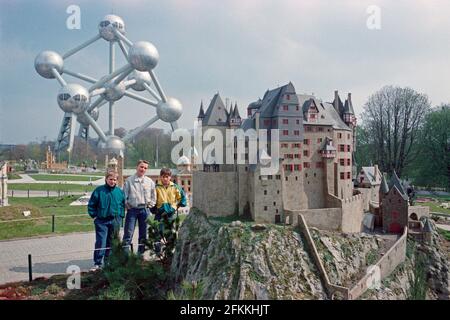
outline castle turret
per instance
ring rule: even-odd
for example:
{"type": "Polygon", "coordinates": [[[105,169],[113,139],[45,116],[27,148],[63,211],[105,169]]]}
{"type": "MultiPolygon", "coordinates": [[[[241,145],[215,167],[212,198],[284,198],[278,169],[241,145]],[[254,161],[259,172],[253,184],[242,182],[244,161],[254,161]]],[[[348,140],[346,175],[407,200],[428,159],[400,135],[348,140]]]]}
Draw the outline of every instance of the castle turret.
{"type": "Polygon", "coordinates": [[[240,126],[241,124],[241,118],[238,109],[237,104],[236,102],[234,108],[231,107],[230,112],[229,122],[230,126],[240,126]]]}
{"type": "Polygon", "coordinates": [[[350,127],[352,127],[356,125],[356,119],[354,113],[354,111],[351,98],[351,93],[348,93],[348,97],[346,101],[345,102],[343,114],[343,119],[346,124],[350,127]]]}

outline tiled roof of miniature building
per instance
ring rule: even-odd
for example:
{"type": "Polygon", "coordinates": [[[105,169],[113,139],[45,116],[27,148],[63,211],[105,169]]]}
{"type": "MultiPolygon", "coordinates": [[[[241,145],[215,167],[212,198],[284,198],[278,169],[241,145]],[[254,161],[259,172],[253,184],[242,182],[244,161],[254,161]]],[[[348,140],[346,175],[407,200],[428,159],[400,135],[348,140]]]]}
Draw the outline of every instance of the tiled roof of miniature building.
{"type": "Polygon", "coordinates": [[[224,126],[227,125],[228,112],[218,92],[214,96],[207,110],[206,111],[205,116],[202,122],[203,126],[216,126],[220,125],[224,126]]]}
{"type": "MultiPolygon", "coordinates": [[[[365,174],[368,179],[370,184],[372,185],[376,184],[376,179],[377,181],[375,174],[375,167],[371,166],[373,167],[362,167],[362,170],[365,174]]],[[[377,175],[378,173],[380,180],[381,178],[381,174],[378,170],[377,175]]]]}
{"type": "Polygon", "coordinates": [[[319,112],[315,122],[308,122],[308,118],[304,117],[303,125],[318,125],[331,126],[335,129],[350,131],[353,131],[345,123],[335,109],[332,104],[326,102],[322,102],[313,97],[309,95],[297,95],[300,103],[305,109],[305,103],[309,107],[310,99],[313,99],[317,107],[319,112]]]}
{"type": "Polygon", "coordinates": [[[353,114],[353,115],[355,114],[354,111],[351,98],[351,96],[349,93],[348,99],[346,99],[344,107],[344,113],[353,114]]]}
{"type": "Polygon", "coordinates": [[[329,137],[326,137],[324,143],[324,145],[321,150],[324,151],[336,151],[336,148],[329,143],[332,141],[329,137]]]}
{"type": "Polygon", "coordinates": [[[423,230],[425,232],[431,232],[429,233],[433,232],[433,230],[430,220],[427,218],[425,218],[423,230]]]}
{"type": "Polygon", "coordinates": [[[288,84],[266,92],[261,102],[260,113],[261,111],[261,117],[267,118],[275,116],[278,116],[280,111],[275,107],[282,101],[284,94],[291,94],[293,95],[289,103],[297,104],[296,97],[296,93],[293,85],[290,81],[288,84]]]}
{"type": "Polygon", "coordinates": [[[394,169],[394,171],[389,184],[389,189],[390,189],[395,186],[404,198],[408,199],[407,193],[405,191],[403,187],[399,178],[394,169]]]}

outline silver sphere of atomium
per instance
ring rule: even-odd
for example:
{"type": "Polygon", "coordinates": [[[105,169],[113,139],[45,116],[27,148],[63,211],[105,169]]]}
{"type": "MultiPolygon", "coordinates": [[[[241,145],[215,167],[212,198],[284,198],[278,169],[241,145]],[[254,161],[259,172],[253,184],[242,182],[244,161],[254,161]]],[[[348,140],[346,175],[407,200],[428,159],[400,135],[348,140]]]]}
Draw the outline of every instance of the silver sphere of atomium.
{"type": "Polygon", "coordinates": [[[111,153],[119,154],[125,150],[125,145],[121,138],[113,135],[111,135],[106,137],[106,142],[101,141],[98,145],[99,149],[100,149],[106,152],[111,153]]]}
{"type": "Polygon", "coordinates": [[[35,59],[34,65],[36,70],[38,74],[45,78],[53,80],[54,76],[52,72],[52,68],[56,69],[59,74],[62,74],[63,65],[64,63],[62,57],[57,53],[53,51],[44,51],[39,53],[35,59]]]}
{"type": "Polygon", "coordinates": [[[160,119],[165,122],[173,122],[179,119],[182,114],[182,105],[180,101],[176,99],[171,97],[167,97],[167,102],[164,102],[160,101],[157,106],[157,114],[160,119]]]}
{"type": "Polygon", "coordinates": [[[89,91],[81,85],[73,83],[70,83],[60,88],[57,97],[57,102],[61,109],[65,112],[72,112],[78,114],[84,112],[88,107],[90,102],[90,98],[89,91]]]}
{"type": "MultiPolygon", "coordinates": [[[[84,113],[81,113],[77,115],[77,119],[79,123],[85,126],[91,125],[90,124],[86,117],[84,113]]],[[[95,122],[96,121],[97,121],[99,117],[99,110],[96,106],[94,109],[89,112],[89,114],[95,122]]]]}
{"type": "Polygon", "coordinates": [[[128,59],[133,68],[139,71],[150,71],[155,68],[159,60],[159,54],[156,48],[152,43],[145,41],[140,41],[133,44],[129,51],[128,55],[128,59]]]}
{"type": "Polygon", "coordinates": [[[104,85],[105,91],[102,95],[103,98],[108,101],[116,101],[122,98],[126,91],[126,86],[124,82],[121,82],[117,84],[115,84],[113,79],[113,81],[109,82],[104,85]]]}
{"type": "Polygon", "coordinates": [[[123,20],[119,16],[113,15],[106,15],[99,24],[98,28],[100,36],[107,41],[116,41],[118,40],[116,35],[114,31],[114,29],[118,31],[122,34],[124,35],[125,33],[125,25],[123,20]]]}
{"type": "Polygon", "coordinates": [[[144,87],[144,83],[150,84],[151,82],[151,78],[148,72],[143,72],[135,70],[128,76],[128,80],[136,80],[136,84],[131,85],[131,88],[136,91],[143,91],[147,88],[144,87]]]}

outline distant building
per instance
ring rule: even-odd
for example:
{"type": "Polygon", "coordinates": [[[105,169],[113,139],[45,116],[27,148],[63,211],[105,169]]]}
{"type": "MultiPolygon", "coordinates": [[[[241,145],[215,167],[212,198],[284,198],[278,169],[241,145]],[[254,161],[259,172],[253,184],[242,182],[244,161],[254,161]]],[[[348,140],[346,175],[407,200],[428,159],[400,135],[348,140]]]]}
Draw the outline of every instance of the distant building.
{"type": "Polygon", "coordinates": [[[8,196],[7,192],[8,176],[8,166],[7,162],[1,161],[0,162],[0,207],[7,206],[8,206],[8,196]]]}
{"type": "Polygon", "coordinates": [[[56,162],[55,156],[54,155],[50,148],[50,146],[48,146],[48,148],[46,152],[46,161],[42,163],[41,164],[41,169],[43,169],[52,172],[61,172],[67,170],[68,166],[67,162],[65,160],[61,163],[56,162]]]}

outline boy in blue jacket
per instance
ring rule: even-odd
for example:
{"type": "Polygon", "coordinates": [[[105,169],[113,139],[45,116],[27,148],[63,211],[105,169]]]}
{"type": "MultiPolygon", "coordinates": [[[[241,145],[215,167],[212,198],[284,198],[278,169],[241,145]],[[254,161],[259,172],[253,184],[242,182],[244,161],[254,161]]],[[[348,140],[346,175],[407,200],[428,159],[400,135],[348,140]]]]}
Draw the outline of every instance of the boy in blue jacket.
{"type": "Polygon", "coordinates": [[[100,249],[103,248],[111,248],[113,237],[117,237],[120,229],[121,222],[125,214],[125,197],[121,188],[117,186],[118,173],[115,171],[108,171],[105,176],[105,184],[96,188],[91,195],[88,205],[88,213],[94,219],[96,238],[94,256],[94,266],[91,270],[92,272],[101,268],[103,262],[103,258],[107,258],[110,253],[110,249],[100,249]]]}

